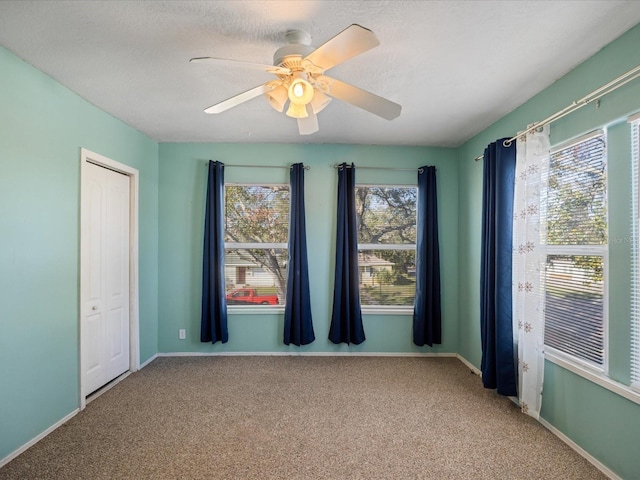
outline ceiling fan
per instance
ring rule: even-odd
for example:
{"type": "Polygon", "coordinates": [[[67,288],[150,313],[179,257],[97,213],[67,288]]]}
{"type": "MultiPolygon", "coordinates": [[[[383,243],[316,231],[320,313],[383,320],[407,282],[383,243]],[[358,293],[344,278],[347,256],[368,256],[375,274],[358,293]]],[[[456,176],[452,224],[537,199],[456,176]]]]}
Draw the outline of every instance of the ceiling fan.
{"type": "Polygon", "coordinates": [[[278,49],[274,54],[273,65],[265,65],[215,57],[201,57],[189,59],[194,63],[225,63],[260,69],[275,75],[277,78],[206,108],[204,112],[210,114],[220,113],[251,99],[264,94],[272,107],[282,113],[288,101],[289,105],[285,114],[297,119],[300,135],[311,134],[319,130],[317,115],[334,97],[388,120],[392,120],[400,115],[401,105],[349,84],[325,75],[325,71],[380,44],[371,30],[354,23],[316,49],[310,46],[311,38],[308,33],[298,30],[290,30],[285,34],[288,44],[278,49]]]}

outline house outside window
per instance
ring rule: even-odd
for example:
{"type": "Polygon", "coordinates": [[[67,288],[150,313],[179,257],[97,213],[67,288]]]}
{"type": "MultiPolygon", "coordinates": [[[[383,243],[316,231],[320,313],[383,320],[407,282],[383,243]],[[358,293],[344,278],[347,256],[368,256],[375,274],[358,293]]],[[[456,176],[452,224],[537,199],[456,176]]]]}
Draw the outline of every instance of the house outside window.
{"type": "Polygon", "coordinates": [[[604,131],[597,131],[552,149],[550,158],[546,199],[542,212],[546,229],[547,257],[544,275],[545,295],[545,350],[564,357],[568,360],[583,367],[607,373],[607,266],[608,254],[606,137],[604,131]]]}
{"type": "Polygon", "coordinates": [[[397,186],[357,185],[356,190],[356,213],[358,229],[358,257],[361,303],[363,307],[382,309],[391,307],[412,310],[415,294],[415,267],[417,186],[397,186]]]}
{"type": "Polygon", "coordinates": [[[266,306],[283,305],[286,297],[286,274],[288,254],[289,202],[289,185],[225,185],[225,274],[227,303],[231,305],[246,306],[262,305],[266,306]]]}

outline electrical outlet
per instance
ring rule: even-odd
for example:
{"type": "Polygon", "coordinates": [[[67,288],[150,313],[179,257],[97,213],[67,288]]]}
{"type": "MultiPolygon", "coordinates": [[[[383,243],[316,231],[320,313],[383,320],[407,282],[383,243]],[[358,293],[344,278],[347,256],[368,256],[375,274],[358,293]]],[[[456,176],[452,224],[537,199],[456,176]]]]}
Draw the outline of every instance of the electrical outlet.
{"type": "Polygon", "coordinates": [[[179,329],[179,339],[183,340],[186,339],[186,330],[184,329],[179,329]]]}

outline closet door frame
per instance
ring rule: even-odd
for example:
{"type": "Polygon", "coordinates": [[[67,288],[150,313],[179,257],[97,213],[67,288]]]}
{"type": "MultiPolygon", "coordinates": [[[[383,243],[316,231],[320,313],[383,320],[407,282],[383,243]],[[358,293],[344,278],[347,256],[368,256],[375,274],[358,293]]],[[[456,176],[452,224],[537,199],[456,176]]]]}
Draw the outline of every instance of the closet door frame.
{"type": "Polygon", "coordinates": [[[139,350],[139,305],[138,256],[138,221],[139,173],[136,169],[81,147],[80,164],[80,226],[79,230],[80,242],[79,289],[78,347],[79,375],[79,407],[81,411],[86,407],[88,394],[85,390],[83,356],[83,324],[82,319],[88,314],[84,310],[87,306],[82,304],[86,293],[84,289],[87,283],[83,276],[87,269],[83,268],[89,260],[89,253],[86,248],[87,240],[83,238],[84,233],[82,222],[87,206],[82,202],[83,197],[87,164],[89,163],[112,170],[130,177],[129,245],[129,369],[130,370],[91,396],[93,398],[109,388],[129,374],[140,369],[139,350]]]}

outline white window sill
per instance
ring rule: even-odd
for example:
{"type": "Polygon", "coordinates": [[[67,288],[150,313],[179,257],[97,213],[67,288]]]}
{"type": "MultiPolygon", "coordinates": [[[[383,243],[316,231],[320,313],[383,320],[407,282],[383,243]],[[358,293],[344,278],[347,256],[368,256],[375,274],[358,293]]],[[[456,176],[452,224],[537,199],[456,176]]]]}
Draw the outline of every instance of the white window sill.
{"type": "Polygon", "coordinates": [[[544,352],[545,359],[590,381],[627,399],[637,404],[640,404],[640,392],[636,391],[630,387],[615,381],[609,378],[600,372],[583,367],[559,355],[549,352],[544,352]]]}
{"type": "Polygon", "coordinates": [[[284,314],[284,305],[272,306],[267,306],[257,305],[255,306],[227,306],[227,313],[230,315],[256,315],[279,314],[284,314]]]}
{"type": "Polygon", "coordinates": [[[383,315],[398,315],[413,316],[413,307],[389,306],[387,307],[383,306],[362,306],[361,308],[362,314],[383,315]]]}

